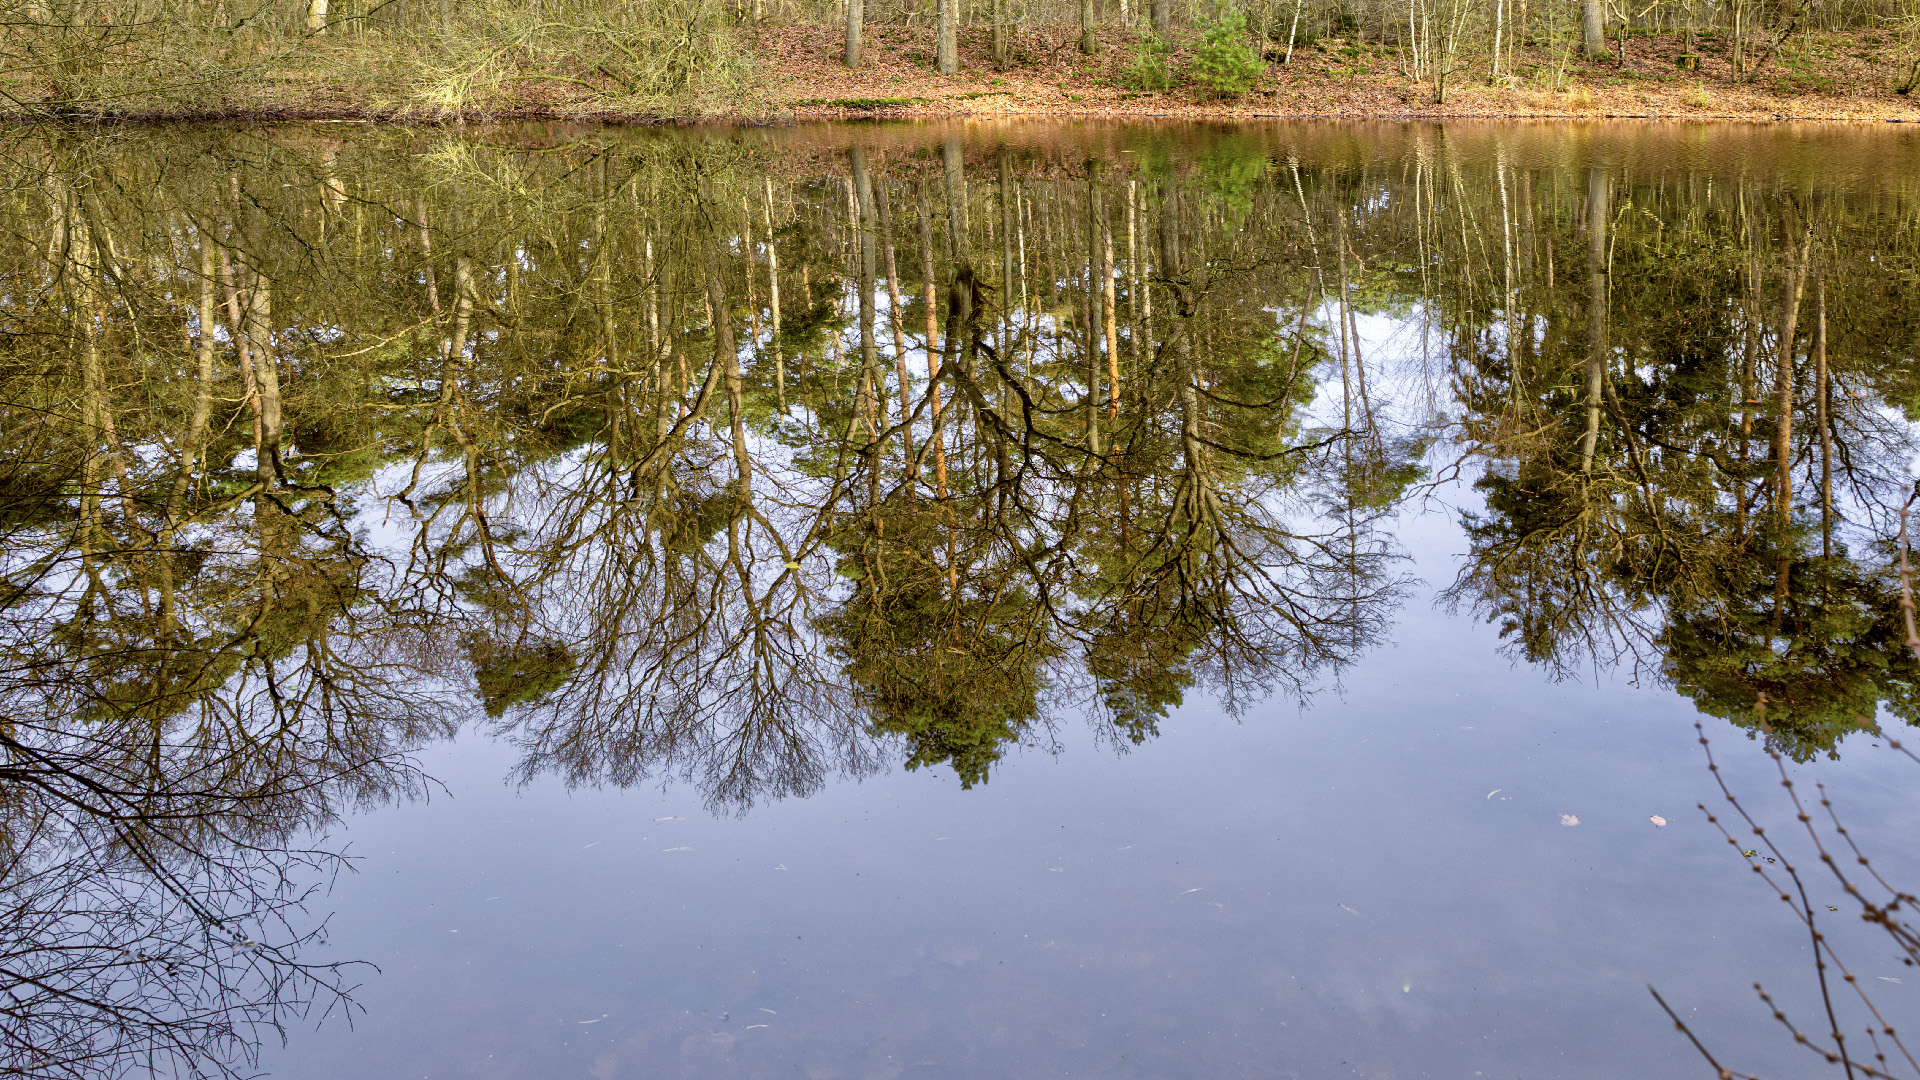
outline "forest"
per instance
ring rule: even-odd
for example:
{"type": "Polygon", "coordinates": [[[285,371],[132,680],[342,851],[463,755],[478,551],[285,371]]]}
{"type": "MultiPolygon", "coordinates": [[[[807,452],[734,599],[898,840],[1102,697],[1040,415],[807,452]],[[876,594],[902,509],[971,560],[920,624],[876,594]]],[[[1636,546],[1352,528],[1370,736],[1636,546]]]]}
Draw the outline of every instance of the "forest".
{"type": "Polygon", "coordinates": [[[1156,114],[1173,107],[1241,111],[1267,100],[1290,113],[1447,111],[1574,115],[1601,109],[1691,115],[1778,114],[1805,97],[1830,114],[1907,117],[1920,68],[1920,3],[1915,0],[1653,0],[1645,6],[1608,0],[999,0],[547,0],[532,4],[435,0],[7,0],[0,18],[0,109],[17,117],[331,117],[425,119],[509,117],[756,119],[908,108],[946,112],[1059,110],[1156,114]],[[1453,95],[1469,89],[1486,100],[1457,104],[1453,95]]]}

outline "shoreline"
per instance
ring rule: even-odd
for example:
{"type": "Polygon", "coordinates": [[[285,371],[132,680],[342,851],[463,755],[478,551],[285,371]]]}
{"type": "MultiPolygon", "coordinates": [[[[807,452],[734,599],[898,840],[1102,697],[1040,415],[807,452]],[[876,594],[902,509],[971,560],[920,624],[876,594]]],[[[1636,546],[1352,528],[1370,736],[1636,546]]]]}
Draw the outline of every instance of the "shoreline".
{"type": "Polygon", "coordinates": [[[1418,112],[1370,113],[1343,111],[1268,112],[1241,110],[1184,110],[1180,112],[1113,109],[1080,111],[1050,110],[1010,110],[985,113],[956,108],[884,109],[793,109],[773,114],[674,116],[558,108],[527,108],[430,114],[391,110],[264,108],[105,113],[0,113],[0,122],[12,126],[143,126],[243,124],[325,124],[414,127],[543,123],[617,127],[707,127],[768,128],[824,123],[885,123],[957,121],[1060,122],[1112,121],[1119,122],[1162,121],[1205,123],[1244,123],[1256,121],[1309,121],[1415,123],[1464,122],[1551,123],[1642,122],[1689,124],[1822,125],[1920,125],[1920,117],[1853,115],[1727,113],[1499,112],[1438,109],[1418,112]]]}

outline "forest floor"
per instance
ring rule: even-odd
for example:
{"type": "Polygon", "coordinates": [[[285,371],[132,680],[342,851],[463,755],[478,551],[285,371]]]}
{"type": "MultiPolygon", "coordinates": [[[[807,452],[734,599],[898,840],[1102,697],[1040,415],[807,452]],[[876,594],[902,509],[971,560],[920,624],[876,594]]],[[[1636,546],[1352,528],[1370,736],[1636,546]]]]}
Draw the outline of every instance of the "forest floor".
{"type": "MultiPolygon", "coordinates": [[[[1683,119],[1920,121],[1920,95],[1894,92],[1910,62],[1883,35],[1872,33],[1796,33],[1769,51],[1772,39],[1757,43],[1749,55],[1760,59],[1752,79],[1735,79],[1719,39],[1700,35],[1698,71],[1676,67],[1686,43],[1682,34],[1626,38],[1625,57],[1594,63],[1538,49],[1520,49],[1510,72],[1495,82],[1485,70],[1457,72],[1440,103],[1432,86],[1411,83],[1391,46],[1327,38],[1295,50],[1291,63],[1270,63],[1250,93],[1236,100],[1211,99],[1191,85],[1158,92],[1134,90],[1127,75],[1135,51],[1131,40],[1112,34],[1092,56],[1079,52],[1074,30],[1026,31],[1016,42],[1015,62],[998,71],[991,65],[985,31],[961,36],[961,74],[946,78],[934,72],[930,29],[870,28],[861,68],[854,72],[841,65],[842,36],[830,29],[785,28],[763,31],[760,47],[773,114],[795,118],[1009,116],[1232,118],[1270,117],[1565,118],[1641,117],[1683,119]]],[[[1178,82],[1186,60],[1179,49],[1169,62],[1178,82]]]]}
{"type": "Polygon", "coordinates": [[[843,36],[836,27],[788,26],[749,29],[735,69],[676,106],[622,94],[586,48],[533,60],[501,48],[476,67],[489,76],[438,73],[432,86],[405,74],[409,50],[375,37],[328,36],[248,74],[167,96],[158,92],[165,80],[128,76],[125,88],[92,107],[24,105],[60,99],[37,68],[0,76],[0,93],[21,108],[0,107],[0,118],[39,119],[51,114],[141,120],[365,120],[401,122],[539,120],[626,123],[690,120],[752,123],[851,118],[1112,118],[1243,119],[1264,117],[1813,120],[1920,122],[1920,92],[1901,94],[1894,89],[1913,72],[1912,50],[1879,31],[1795,33],[1750,42],[1750,77],[1734,78],[1719,34],[1699,34],[1697,71],[1678,68],[1686,37],[1678,33],[1610,39],[1616,57],[1592,63],[1560,50],[1521,47],[1497,80],[1483,64],[1456,72],[1439,102],[1434,87],[1409,80],[1402,57],[1392,45],[1327,37],[1297,46],[1287,63],[1276,46],[1252,90],[1233,100],[1209,97],[1185,77],[1191,52],[1179,46],[1166,61],[1174,86],[1157,92],[1134,87],[1135,40],[1118,30],[1105,33],[1092,54],[1081,53],[1071,27],[1023,27],[1014,37],[1011,62],[997,69],[990,59],[986,29],[970,28],[960,35],[960,73],[949,78],[935,71],[932,27],[869,25],[861,68],[842,65],[843,36]]]}

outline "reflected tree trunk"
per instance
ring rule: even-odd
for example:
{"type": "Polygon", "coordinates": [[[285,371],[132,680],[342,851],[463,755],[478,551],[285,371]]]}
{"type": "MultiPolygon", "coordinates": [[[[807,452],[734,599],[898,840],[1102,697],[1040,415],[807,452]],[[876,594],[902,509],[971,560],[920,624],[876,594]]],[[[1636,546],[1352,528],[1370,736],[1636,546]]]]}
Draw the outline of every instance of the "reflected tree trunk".
{"type": "Polygon", "coordinates": [[[1120,408],[1121,384],[1118,349],[1117,296],[1115,280],[1115,263],[1112,230],[1106,202],[1105,188],[1095,177],[1093,209],[1098,229],[1101,258],[1100,269],[1108,384],[1107,417],[1111,419],[1117,416],[1120,408]]]}
{"type": "Polygon", "coordinates": [[[907,357],[908,353],[905,330],[902,321],[903,305],[899,282],[895,241],[890,206],[884,183],[875,186],[873,192],[877,215],[889,302],[889,322],[895,353],[899,403],[899,417],[904,459],[909,469],[913,469],[914,455],[912,432],[910,426],[913,405],[907,357]]]}
{"type": "MultiPolygon", "coordinates": [[[[1738,459],[1743,466],[1750,460],[1753,430],[1754,406],[1759,403],[1755,396],[1759,345],[1758,282],[1757,256],[1750,254],[1746,268],[1743,302],[1740,309],[1743,332],[1743,344],[1739,393],[1741,411],[1738,459]]],[[[1737,538],[1743,545],[1747,535],[1750,497],[1748,481],[1744,469],[1735,486],[1737,538]]],[[[1744,207],[1745,197],[1744,190],[1740,197],[1744,207]]],[[[1742,237],[1750,243],[1750,235],[1742,237]]]]}
{"type": "Polygon", "coordinates": [[[999,338],[997,344],[1000,361],[1012,371],[1010,353],[1013,347],[1012,319],[1016,308],[1014,299],[1016,274],[1015,251],[1016,236],[1019,226],[1018,189],[1014,176],[1010,154],[1004,148],[999,155],[998,199],[1001,215],[1001,254],[999,338]]]}
{"type": "Polygon", "coordinates": [[[782,314],[778,254],[773,219],[773,190],[771,178],[766,178],[765,185],[764,225],[766,229],[769,284],[770,322],[774,356],[776,399],[777,407],[782,414],[786,414],[784,343],[781,336],[782,314]]]}
{"type": "Polygon", "coordinates": [[[702,232],[702,258],[707,298],[712,314],[710,328],[713,345],[713,364],[724,372],[724,387],[729,413],[729,430],[735,469],[735,520],[746,511],[752,500],[752,471],[745,430],[742,375],[730,317],[731,311],[721,260],[724,242],[719,234],[715,201],[704,189],[701,193],[701,217],[709,224],[702,232]]]}
{"type": "Polygon", "coordinates": [[[1781,317],[1775,349],[1775,419],[1771,449],[1775,465],[1775,514],[1778,530],[1773,625],[1776,630],[1782,624],[1789,595],[1792,557],[1791,523],[1792,503],[1792,439],[1798,317],[1804,291],[1806,259],[1812,237],[1809,227],[1806,242],[1796,251],[1792,239],[1800,231],[1794,207],[1790,203],[1782,207],[1782,233],[1787,238],[1789,266],[1782,284],[1781,317]]]}
{"type": "Polygon", "coordinates": [[[255,454],[256,477],[263,486],[271,486],[273,473],[268,444],[268,432],[251,334],[253,304],[250,297],[243,297],[241,272],[236,270],[235,261],[226,249],[222,248],[220,254],[220,271],[238,367],[251,414],[255,454]]]}
{"type": "Polygon", "coordinates": [[[926,185],[923,181],[916,189],[921,261],[924,285],[924,299],[926,323],[927,397],[930,415],[930,441],[932,446],[937,496],[944,501],[948,493],[940,381],[941,369],[941,347],[938,324],[937,279],[935,264],[930,202],[926,185]]]}
{"type": "Polygon", "coordinates": [[[1816,390],[1816,422],[1820,433],[1821,465],[1822,558],[1832,559],[1832,447],[1829,402],[1830,383],[1828,374],[1825,275],[1824,270],[1815,279],[1815,311],[1814,350],[1816,390]]]}
{"type": "MultiPolygon", "coordinates": [[[[855,223],[859,247],[857,279],[861,357],[862,408],[867,422],[870,439],[877,437],[883,418],[876,335],[876,315],[875,294],[877,274],[876,221],[872,182],[867,166],[865,148],[855,147],[849,151],[858,218],[855,223]]],[[[871,472],[877,485],[878,470],[872,468],[871,472]]]]}
{"type": "Polygon", "coordinates": [[[948,225],[950,255],[957,263],[969,261],[970,223],[963,150],[959,140],[950,138],[942,145],[942,161],[948,225]]]}
{"type": "Polygon", "coordinates": [[[1805,262],[1812,235],[1808,232],[1806,243],[1797,251],[1792,247],[1794,236],[1801,231],[1794,210],[1789,206],[1782,209],[1783,234],[1788,238],[1789,267],[1782,283],[1781,314],[1775,352],[1775,417],[1771,453],[1776,465],[1775,511],[1784,534],[1790,518],[1792,494],[1791,462],[1797,337],[1799,313],[1805,286],[1805,262]]]}
{"type": "Polygon", "coordinates": [[[1587,171],[1588,247],[1587,269],[1589,285],[1588,334],[1586,365],[1586,412],[1585,429],[1581,442],[1581,473],[1591,475],[1598,438],[1602,392],[1608,352],[1608,290],[1607,237],[1610,218],[1610,177],[1605,169],[1590,167],[1587,171]]]}
{"type": "MultiPolygon", "coordinates": [[[[1086,251],[1078,266],[1084,271],[1085,288],[1082,307],[1083,331],[1081,338],[1086,364],[1085,409],[1089,452],[1093,455],[1101,454],[1099,421],[1101,411],[1100,396],[1102,377],[1099,328],[1102,324],[1102,293],[1097,283],[1099,240],[1095,210],[1096,186],[1093,178],[1098,166],[1096,162],[1088,161],[1084,206],[1086,251]]],[[[1092,469],[1096,464],[1090,459],[1087,466],[1092,469]]]]}

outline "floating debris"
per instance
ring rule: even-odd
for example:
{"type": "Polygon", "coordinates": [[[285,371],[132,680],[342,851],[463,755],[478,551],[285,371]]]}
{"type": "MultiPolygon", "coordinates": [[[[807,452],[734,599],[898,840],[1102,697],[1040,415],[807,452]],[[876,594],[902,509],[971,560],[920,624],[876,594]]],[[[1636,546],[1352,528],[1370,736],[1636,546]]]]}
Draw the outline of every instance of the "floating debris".
{"type": "Polygon", "coordinates": [[[1560,824],[1567,827],[1578,826],[1580,822],[1577,815],[1569,814],[1560,814],[1560,824]]]}
{"type": "Polygon", "coordinates": [[[1667,824],[1667,820],[1663,817],[1659,815],[1651,815],[1649,819],[1654,826],[1664,828],[1667,824]]]}

